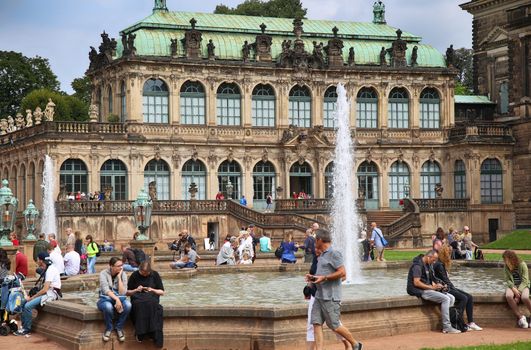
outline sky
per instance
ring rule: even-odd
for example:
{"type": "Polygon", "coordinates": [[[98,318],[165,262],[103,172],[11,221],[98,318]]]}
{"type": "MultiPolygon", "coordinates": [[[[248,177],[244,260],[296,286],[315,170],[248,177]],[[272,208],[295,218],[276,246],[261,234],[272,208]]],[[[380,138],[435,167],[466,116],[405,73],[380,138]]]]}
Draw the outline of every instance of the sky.
{"type": "MultiPolygon", "coordinates": [[[[155,0],[0,0],[0,50],[21,52],[26,56],[33,57],[38,55],[49,59],[53,72],[58,76],[62,90],[69,93],[73,92],[70,84],[73,79],[83,76],[89,64],[88,55],[90,46],[98,47],[101,40],[100,35],[103,30],[119,40],[119,31],[150,15],[155,0]]],[[[449,45],[453,44],[454,48],[471,47],[471,37],[472,17],[458,6],[467,0],[383,0],[386,6],[386,19],[388,24],[422,37],[422,42],[434,46],[443,54],[449,45]]],[[[332,19],[363,22],[372,22],[372,8],[373,0],[302,0],[303,6],[308,9],[307,18],[314,19],[332,19]]],[[[233,7],[244,0],[167,0],[167,5],[170,11],[187,11],[212,13],[216,5],[221,3],[233,7]]]]}

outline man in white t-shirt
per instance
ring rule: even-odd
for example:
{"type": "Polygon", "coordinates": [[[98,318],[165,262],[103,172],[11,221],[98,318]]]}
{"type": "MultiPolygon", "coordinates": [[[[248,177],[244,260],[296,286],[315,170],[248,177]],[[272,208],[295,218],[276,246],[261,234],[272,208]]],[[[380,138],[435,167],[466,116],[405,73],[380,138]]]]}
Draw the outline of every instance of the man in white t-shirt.
{"type": "Polygon", "coordinates": [[[37,265],[44,270],[45,275],[43,288],[34,295],[27,298],[24,304],[21,317],[22,319],[22,327],[14,335],[26,335],[31,332],[32,320],[32,310],[48,302],[58,299],[61,295],[61,281],[59,272],[52,263],[49,258],[49,254],[45,252],[41,252],[38,256],[37,265]]]}
{"type": "Polygon", "coordinates": [[[80,256],[74,249],[74,245],[70,244],[66,247],[67,252],[64,257],[64,265],[65,273],[67,276],[71,276],[79,274],[80,264],[80,256]]]}
{"type": "Polygon", "coordinates": [[[61,254],[61,251],[56,249],[49,246],[48,250],[49,258],[48,258],[52,263],[55,268],[59,271],[59,274],[64,275],[65,271],[65,267],[63,257],[61,254]]]}

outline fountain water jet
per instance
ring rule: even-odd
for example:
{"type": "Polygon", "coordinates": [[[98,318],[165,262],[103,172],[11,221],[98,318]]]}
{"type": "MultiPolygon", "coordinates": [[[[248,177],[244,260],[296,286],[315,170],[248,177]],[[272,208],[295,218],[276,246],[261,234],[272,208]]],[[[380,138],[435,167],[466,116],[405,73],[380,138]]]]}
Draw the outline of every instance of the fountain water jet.
{"type": "Polygon", "coordinates": [[[359,222],[354,193],[354,177],[352,170],[355,163],[354,150],[351,135],[349,112],[350,104],[347,99],[346,90],[342,84],[338,84],[337,89],[338,96],[335,117],[337,129],[333,172],[332,225],[333,246],[342,252],[344,259],[347,276],[346,283],[361,283],[362,279],[360,265],[358,241],[359,231],[359,222]]]}
{"type": "Polygon", "coordinates": [[[56,233],[56,239],[59,240],[59,232],[57,232],[55,205],[54,195],[55,183],[55,172],[53,160],[49,155],[45,155],[45,158],[43,174],[43,182],[41,186],[43,191],[42,225],[41,232],[46,234],[52,233],[56,233]]]}

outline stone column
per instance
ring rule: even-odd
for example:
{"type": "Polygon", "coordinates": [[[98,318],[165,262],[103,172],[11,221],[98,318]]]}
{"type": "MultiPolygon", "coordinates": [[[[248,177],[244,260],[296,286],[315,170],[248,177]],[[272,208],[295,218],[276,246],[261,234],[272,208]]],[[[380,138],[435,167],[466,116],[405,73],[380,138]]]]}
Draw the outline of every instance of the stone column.
{"type": "Polygon", "coordinates": [[[410,99],[409,105],[410,113],[410,128],[412,129],[416,129],[420,128],[420,104],[419,106],[420,100],[419,101],[420,88],[418,87],[412,87],[410,91],[411,94],[410,99]]]}
{"type": "Polygon", "coordinates": [[[252,170],[247,167],[245,167],[242,176],[242,182],[243,180],[242,189],[242,195],[245,195],[246,198],[248,203],[248,207],[253,207],[253,195],[254,197],[253,189],[253,185],[252,170]]]}
{"type": "Polygon", "coordinates": [[[412,161],[408,164],[410,168],[410,177],[411,181],[410,186],[410,198],[420,198],[420,172],[419,165],[414,165],[412,161]]]}
{"type": "Polygon", "coordinates": [[[179,85],[178,82],[172,79],[169,84],[170,88],[169,99],[169,116],[168,121],[169,125],[180,125],[180,91],[178,88],[179,85]]]}
{"type": "Polygon", "coordinates": [[[380,199],[380,207],[383,209],[388,209],[389,207],[389,181],[388,170],[387,166],[382,165],[380,174],[379,175],[379,181],[380,185],[378,191],[379,189],[380,199]]]}
{"type": "Polygon", "coordinates": [[[242,123],[240,124],[244,127],[248,128],[252,126],[252,116],[251,97],[252,91],[250,91],[251,88],[249,83],[241,87],[242,88],[241,105],[242,106],[241,111],[242,123]]]}
{"type": "Polygon", "coordinates": [[[37,267],[36,262],[33,260],[34,246],[37,240],[33,240],[23,239],[22,242],[23,252],[26,256],[28,260],[28,275],[30,275],[30,273],[35,271],[37,267]]]}
{"type": "Polygon", "coordinates": [[[383,85],[379,88],[381,89],[377,89],[378,99],[378,127],[381,129],[387,129],[388,125],[388,91],[387,84],[383,85]]]}
{"type": "Polygon", "coordinates": [[[210,164],[210,171],[208,172],[207,179],[207,189],[208,193],[207,195],[207,199],[215,199],[217,193],[219,188],[218,180],[217,175],[218,177],[217,171],[218,173],[217,163],[215,164],[210,164]]]}
{"type": "Polygon", "coordinates": [[[143,106],[142,108],[143,98],[142,91],[144,82],[143,77],[131,77],[126,80],[126,94],[127,116],[127,122],[143,122],[143,106]]]}
{"type": "Polygon", "coordinates": [[[16,264],[15,257],[17,250],[18,252],[18,247],[14,246],[5,246],[1,248],[6,252],[9,259],[11,263],[10,273],[14,273],[16,268],[16,264]]]}
{"type": "Polygon", "coordinates": [[[217,124],[216,91],[217,84],[215,82],[211,82],[205,86],[207,90],[206,93],[206,115],[207,119],[206,120],[207,126],[214,126],[217,124]]]}
{"type": "Polygon", "coordinates": [[[312,101],[311,106],[312,110],[311,125],[312,127],[316,125],[324,125],[323,115],[324,95],[323,89],[321,85],[316,85],[315,89],[311,90],[312,97],[312,101]]]}
{"type": "Polygon", "coordinates": [[[277,88],[278,93],[277,100],[277,124],[278,128],[287,128],[289,124],[289,103],[288,88],[286,85],[282,85],[277,88]]]}
{"type": "Polygon", "coordinates": [[[480,178],[480,160],[479,155],[472,155],[472,158],[469,158],[466,166],[467,172],[467,194],[470,199],[470,205],[476,205],[481,203],[481,195],[479,190],[480,178]]]}

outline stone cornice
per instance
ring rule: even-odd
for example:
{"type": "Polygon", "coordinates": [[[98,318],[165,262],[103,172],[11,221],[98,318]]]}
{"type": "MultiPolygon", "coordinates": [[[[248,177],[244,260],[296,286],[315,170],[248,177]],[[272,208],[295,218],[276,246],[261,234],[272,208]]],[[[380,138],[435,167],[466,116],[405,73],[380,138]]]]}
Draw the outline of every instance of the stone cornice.
{"type": "MultiPolygon", "coordinates": [[[[493,9],[494,6],[501,5],[504,7],[507,7],[511,1],[509,0],[474,0],[469,2],[459,5],[462,9],[474,15],[476,11],[477,12],[486,9],[493,9]]],[[[518,0],[511,0],[515,4],[521,1],[523,5],[525,1],[518,0]]]]}

